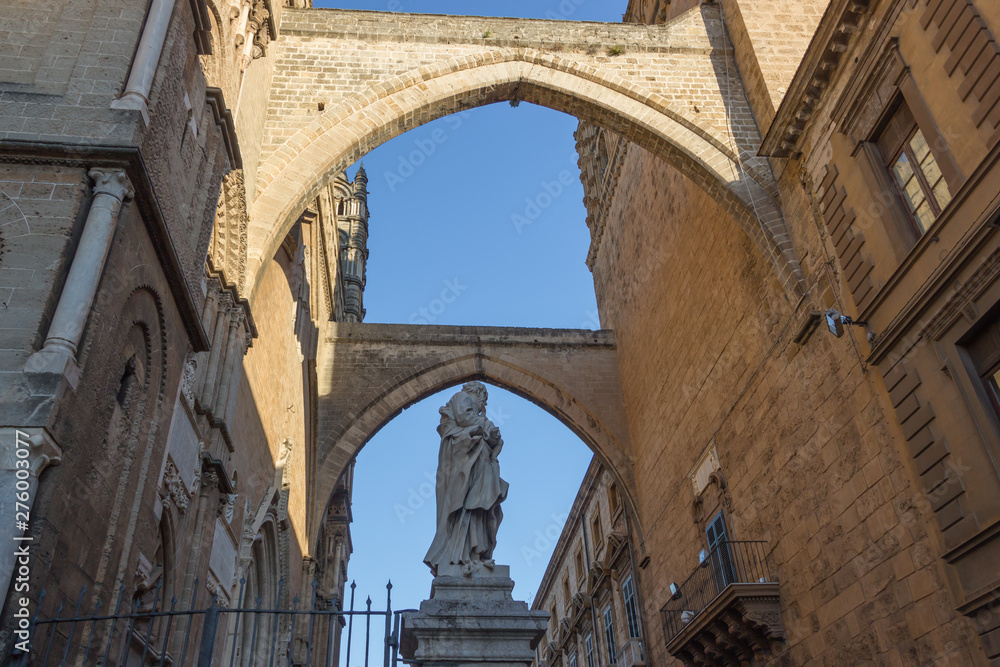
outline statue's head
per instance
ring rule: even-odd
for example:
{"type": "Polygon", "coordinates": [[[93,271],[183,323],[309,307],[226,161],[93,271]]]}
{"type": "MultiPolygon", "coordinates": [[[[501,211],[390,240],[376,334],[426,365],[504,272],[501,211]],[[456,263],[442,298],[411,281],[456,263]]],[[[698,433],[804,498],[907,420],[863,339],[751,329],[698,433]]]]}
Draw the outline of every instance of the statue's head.
{"type": "Polygon", "coordinates": [[[483,383],[476,381],[472,381],[463,385],[462,392],[475,396],[484,409],[488,398],[488,393],[486,387],[483,383]]]}

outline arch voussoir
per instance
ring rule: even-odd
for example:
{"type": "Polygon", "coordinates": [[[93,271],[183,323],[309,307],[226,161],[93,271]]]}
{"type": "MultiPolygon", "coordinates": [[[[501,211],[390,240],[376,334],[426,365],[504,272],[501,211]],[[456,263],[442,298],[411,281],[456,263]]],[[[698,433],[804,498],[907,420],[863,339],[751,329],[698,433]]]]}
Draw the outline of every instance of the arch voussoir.
{"type": "Polygon", "coordinates": [[[774,237],[786,237],[785,221],[759,222],[759,211],[781,211],[774,199],[773,177],[757,162],[746,168],[725,135],[655,91],[650,91],[613,71],[536,49],[521,47],[486,50],[429,63],[386,79],[340,102],[309,123],[271,152],[259,169],[258,190],[251,211],[251,258],[255,270],[271,255],[299,214],[331,178],[379,144],[427,122],[465,109],[500,101],[523,100],[565,112],[614,131],[671,163],[727,208],[735,200],[744,209],[736,217],[792,293],[799,292],[804,281],[792,248],[776,253],[774,237]]]}
{"type": "MultiPolygon", "coordinates": [[[[336,424],[320,441],[317,456],[317,500],[323,500],[332,493],[340,476],[365,444],[384,426],[407,407],[441,390],[472,380],[485,381],[511,391],[550,412],[591,448],[619,481],[631,501],[635,488],[627,432],[606,423],[595,410],[607,410],[607,405],[588,405],[583,397],[574,394],[583,387],[567,386],[507,357],[502,357],[461,346],[457,351],[429,355],[425,361],[416,361],[405,371],[397,372],[381,381],[363,396],[340,397],[330,396],[320,401],[347,401],[352,407],[341,406],[336,424]]],[[[623,403],[619,387],[610,402],[619,404],[623,424],[623,403]]],[[[314,526],[318,525],[326,502],[318,502],[314,526]]],[[[600,347],[598,353],[614,353],[612,348],[600,347]]],[[[616,368],[615,363],[605,367],[597,363],[594,368],[616,368]]],[[[560,355],[566,354],[564,348],[555,348],[560,355]]],[[[606,384],[617,388],[617,379],[606,384]]]]}

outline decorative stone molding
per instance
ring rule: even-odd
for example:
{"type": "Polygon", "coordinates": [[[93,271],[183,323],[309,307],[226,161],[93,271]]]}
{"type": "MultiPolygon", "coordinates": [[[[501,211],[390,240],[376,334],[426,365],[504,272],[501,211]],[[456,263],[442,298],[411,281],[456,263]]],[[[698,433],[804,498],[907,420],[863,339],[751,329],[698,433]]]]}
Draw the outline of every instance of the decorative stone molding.
{"type": "Polygon", "coordinates": [[[929,340],[937,340],[961,317],[965,316],[972,322],[976,321],[978,314],[975,303],[1000,276],[1000,250],[994,250],[976,270],[948,300],[945,304],[923,328],[920,335],[929,340]]]}
{"type": "Polygon", "coordinates": [[[22,429],[7,427],[1,427],[0,432],[0,472],[11,471],[25,468],[36,481],[43,470],[50,465],[59,465],[62,453],[60,448],[45,429],[39,428],[26,428],[22,429]],[[27,452],[25,456],[18,455],[20,451],[27,452]],[[26,465],[20,465],[19,461],[27,461],[26,465]]]}
{"type": "Polygon", "coordinates": [[[197,354],[188,354],[185,360],[185,364],[182,379],[182,385],[181,392],[190,407],[194,408],[197,382],[198,358],[197,354]]]}
{"type": "Polygon", "coordinates": [[[225,147],[230,168],[242,170],[243,166],[242,158],[232,112],[227,108],[222,89],[215,87],[206,87],[206,100],[212,112],[214,121],[220,130],[225,147]]]}
{"type": "Polygon", "coordinates": [[[164,473],[163,479],[159,493],[162,500],[173,504],[181,514],[186,513],[191,501],[191,495],[188,491],[180,474],[173,461],[174,460],[168,459],[164,473]]]}
{"type": "Polygon", "coordinates": [[[872,0],[833,0],[778,110],[768,132],[761,145],[759,154],[771,157],[791,157],[799,151],[802,138],[815,110],[819,108],[827,93],[855,34],[859,31],[872,5],[872,0]]]}
{"type": "MultiPolygon", "coordinates": [[[[1000,69],[1000,47],[994,39],[986,22],[970,0],[960,0],[945,2],[941,0],[921,0],[927,6],[920,18],[920,25],[931,34],[931,47],[937,54],[946,48],[951,52],[944,65],[947,75],[958,79],[958,93],[962,100],[967,101],[972,98],[976,105],[972,119],[978,128],[985,124],[992,130],[1000,129],[1000,87],[992,85],[994,77],[989,74],[1000,69]]],[[[1000,135],[994,134],[991,143],[995,142],[1000,135]]]]}
{"type": "Polygon", "coordinates": [[[592,272],[603,236],[607,211],[614,199],[622,165],[628,150],[629,142],[616,134],[582,121],[576,133],[579,166],[584,189],[584,202],[587,209],[587,224],[591,234],[591,244],[586,262],[588,267],[592,272]]]}
{"type": "Polygon", "coordinates": [[[759,662],[772,652],[774,645],[785,640],[785,633],[781,617],[777,583],[732,584],[704,610],[692,618],[684,628],[672,638],[668,638],[667,651],[689,667],[717,667],[729,665],[735,666],[759,662]]]}
{"type": "Polygon", "coordinates": [[[265,55],[267,47],[271,40],[277,38],[277,32],[269,2],[265,0],[244,0],[234,19],[237,23],[234,39],[235,45],[244,47],[240,57],[240,70],[244,71],[252,61],[265,55]]]}
{"type": "Polygon", "coordinates": [[[819,189],[821,212],[831,239],[836,249],[843,272],[843,279],[851,292],[859,312],[864,311],[874,298],[877,291],[870,274],[874,268],[872,261],[861,252],[865,242],[864,235],[857,225],[857,217],[853,208],[849,204],[846,188],[837,184],[838,170],[835,164],[829,163],[819,189]]]}

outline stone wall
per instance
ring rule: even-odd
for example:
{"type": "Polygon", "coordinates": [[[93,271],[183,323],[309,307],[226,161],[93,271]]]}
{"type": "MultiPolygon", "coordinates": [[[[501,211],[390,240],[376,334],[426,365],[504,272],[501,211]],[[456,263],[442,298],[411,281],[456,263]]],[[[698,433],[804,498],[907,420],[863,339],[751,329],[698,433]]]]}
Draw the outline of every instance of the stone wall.
{"type": "MultiPolygon", "coordinates": [[[[820,329],[800,345],[793,340],[811,309],[825,309],[831,290],[824,266],[814,259],[808,272],[810,291],[799,305],[787,299],[732,220],[692,184],[647,153],[633,148],[624,163],[594,273],[603,326],[616,330],[636,470],[637,500],[650,562],[642,575],[646,617],[654,620],[669,597],[668,583],[680,583],[694,570],[705,541],[703,524],[713,507],[724,509],[732,540],[766,540],[781,582],[782,618],[789,639],[774,658],[800,664],[831,659],[907,660],[917,655],[962,655],[970,636],[966,623],[950,608],[914,486],[900,462],[898,440],[888,424],[892,417],[877,383],[847,339],[836,339],[820,329]],[[707,449],[714,447],[728,486],[726,504],[716,500],[712,486],[698,497],[704,509],[697,521],[691,517],[696,497],[689,476],[707,449]]],[[[812,220],[798,217],[795,231],[814,249],[817,241],[812,220]]],[[[649,646],[652,664],[670,664],[659,640],[649,646]]]]}
{"type": "Polygon", "coordinates": [[[44,337],[56,301],[51,289],[62,281],[68,268],[67,257],[72,254],[82,216],[88,207],[85,171],[81,169],[7,164],[0,167],[0,201],[0,299],[6,306],[0,316],[2,324],[0,348],[0,394],[8,399],[1,402],[7,423],[18,423],[17,416],[26,417],[37,407],[28,396],[31,392],[22,373],[25,362],[44,337]]]}

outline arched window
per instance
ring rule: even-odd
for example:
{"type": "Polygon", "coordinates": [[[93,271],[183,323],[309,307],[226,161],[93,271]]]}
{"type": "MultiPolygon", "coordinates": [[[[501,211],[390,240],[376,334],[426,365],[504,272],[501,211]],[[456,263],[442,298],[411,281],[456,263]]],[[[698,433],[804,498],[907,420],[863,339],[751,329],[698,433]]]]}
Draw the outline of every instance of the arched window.
{"type": "MultiPolygon", "coordinates": [[[[267,610],[276,609],[279,603],[278,596],[278,567],[276,538],[273,521],[268,519],[260,528],[251,549],[252,557],[246,569],[243,598],[240,602],[241,609],[256,609],[267,610]]],[[[245,613],[241,614],[237,657],[239,664],[250,666],[266,664],[269,658],[274,624],[274,614],[262,613],[245,613]]]]}

